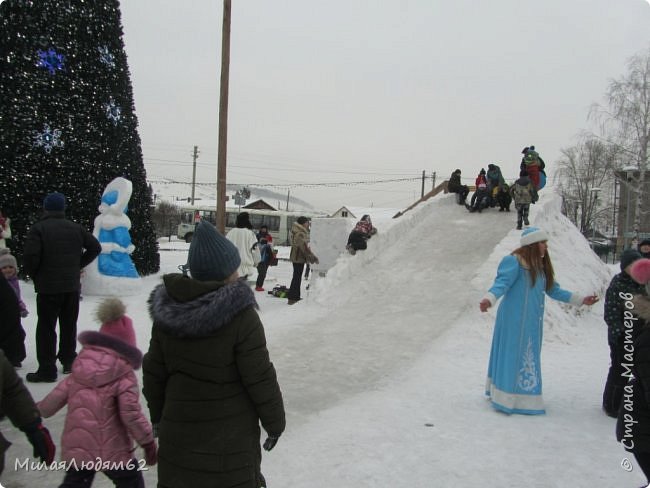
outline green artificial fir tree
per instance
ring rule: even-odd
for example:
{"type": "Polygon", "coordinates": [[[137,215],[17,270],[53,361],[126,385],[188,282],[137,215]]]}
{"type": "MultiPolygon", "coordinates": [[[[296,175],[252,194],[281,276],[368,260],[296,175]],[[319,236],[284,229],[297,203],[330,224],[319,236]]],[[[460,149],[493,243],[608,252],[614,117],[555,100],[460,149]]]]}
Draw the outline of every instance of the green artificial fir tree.
{"type": "Polygon", "coordinates": [[[0,166],[2,170],[0,181],[0,205],[11,220],[13,237],[9,243],[13,253],[21,263],[23,243],[27,230],[42,215],[42,201],[47,192],[58,191],[65,193],[68,203],[67,216],[92,230],[103,190],[114,178],[121,176],[133,182],[133,194],[129,204],[128,215],[132,223],[131,238],[136,249],[132,256],[135,265],[141,276],[159,271],[159,256],[151,216],[152,195],[147,183],[122,32],[118,0],[5,0],[0,5],[0,166]]]}

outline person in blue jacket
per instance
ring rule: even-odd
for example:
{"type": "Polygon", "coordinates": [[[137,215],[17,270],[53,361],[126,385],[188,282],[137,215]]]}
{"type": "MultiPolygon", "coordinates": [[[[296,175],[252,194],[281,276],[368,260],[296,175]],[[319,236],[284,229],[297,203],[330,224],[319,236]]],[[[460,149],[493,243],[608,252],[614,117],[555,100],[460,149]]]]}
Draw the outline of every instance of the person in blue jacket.
{"type": "Polygon", "coordinates": [[[485,312],[503,296],[497,312],[487,376],[486,393],[495,409],[510,414],[544,414],[540,357],[542,340],[545,294],[554,299],[576,305],[592,305],[599,300],[595,295],[584,297],[561,288],[555,280],[553,268],[547,249],[548,234],[544,230],[534,227],[529,227],[523,231],[520,242],[521,246],[503,259],[499,265],[494,283],[479,304],[481,312],[485,312]]]}

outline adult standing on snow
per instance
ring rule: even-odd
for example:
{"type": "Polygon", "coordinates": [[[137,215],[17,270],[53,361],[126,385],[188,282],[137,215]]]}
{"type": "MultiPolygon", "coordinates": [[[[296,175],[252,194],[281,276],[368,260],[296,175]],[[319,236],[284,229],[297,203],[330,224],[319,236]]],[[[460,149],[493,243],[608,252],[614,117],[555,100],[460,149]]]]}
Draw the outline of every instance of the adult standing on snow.
{"type": "Polygon", "coordinates": [[[522,232],[520,247],[504,258],[499,265],[494,283],[479,305],[481,312],[486,312],[500,297],[504,297],[498,308],[491,350],[486,387],[486,391],[495,409],[510,414],[544,414],[540,357],[541,350],[545,294],[557,300],[578,305],[592,305],[599,300],[596,296],[583,297],[562,289],[555,280],[553,267],[547,251],[548,234],[542,229],[531,227],[522,232]]]}
{"type": "Polygon", "coordinates": [[[254,273],[260,260],[260,252],[258,248],[258,241],[257,237],[253,231],[248,212],[243,212],[237,215],[236,222],[236,227],[232,229],[226,234],[226,238],[232,242],[238,250],[240,255],[241,261],[238,271],[238,273],[242,280],[246,281],[248,277],[254,273]]]}
{"type": "Polygon", "coordinates": [[[290,233],[291,250],[290,251],[290,259],[293,265],[293,274],[292,279],[287,297],[289,306],[297,303],[301,298],[301,288],[302,274],[306,263],[314,264],[319,262],[318,258],[314,255],[310,248],[309,243],[310,238],[309,233],[309,228],[310,224],[308,218],[304,216],[300,216],[293,224],[290,233]]]}
{"type": "Polygon", "coordinates": [[[65,218],[66,199],[63,194],[57,192],[46,195],[43,203],[44,217],[30,228],[24,246],[24,270],[34,280],[37,308],[36,347],[39,366],[37,371],[26,375],[27,382],[53,382],[57,380],[56,358],[62,363],[64,374],[69,374],[76,355],[77,318],[79,313],[80,279],[81,269],[91,263],[100,253],[102,249],[97,239],[88,231],[80,225],[65,218]],[[58,356],[56,329],[57,320],[60,328],[58,356]]]}
{"type": "Polygon", "coordinates": [[[624,375],[627,370],[623,363],[630,363],[626,358],[626,340],[635,339],[639,332],[640,327],[634,322],[629,320],[629,310],[625,307],[629,300],[628,295],[645,295],[646,291],[644,286],[635,280],[630,273],[633,264],[643,257],[637,250],[627,249],[622,254],[620,260],[620,272],[612,278],[605,295],[604,310],[604,319],[608,328],[608,343],[610,350],[610,366],[603,393],[602,408],[608,416],[616,418],[623,396],[625,386],[628,382],[628,377],[624,375]],[[629,328],[626,327],[626,322],[633,325],[629,328]]]}
{"type": "Polygon", "coordinates": [[[189,250],[188,263],[191,278],[181,274],[168,274],[163,277],[163,283],[154,289],[149,300],[149,312],[153,321],[150,345],[143,362],[143,392],[148,403],[152,423],[159,424],[158,487],[199,488],[225,487],[258,488],[264,485],[261,473],[260,422],[268,434],[263,448],[271,451],[285,428],[285,415],[282,396],[274,367],[269,358],[263,326],[256,311],[257,305],[253,292],[247,284],[238,279],[239,253],[233,244],[219,233],[209,222],[203,221],[197,225],[189,250]]]}

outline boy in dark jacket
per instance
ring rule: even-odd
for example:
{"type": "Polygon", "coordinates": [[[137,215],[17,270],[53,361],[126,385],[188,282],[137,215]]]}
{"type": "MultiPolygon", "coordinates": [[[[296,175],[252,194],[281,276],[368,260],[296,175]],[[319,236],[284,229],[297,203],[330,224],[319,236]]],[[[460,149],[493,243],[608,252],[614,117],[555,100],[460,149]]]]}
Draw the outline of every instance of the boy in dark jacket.
{"type": "Polygon", "coordinates": [[[638,334],[638,327],[626,328],[626,321],[631,322],[627,316],[629,312],[626,307],[626,303],[632,295],[646,295],[645,287],[633,279],[629,273],[633,264],[642,258],[639,252],[629,248],[622,253],[620,261],[621,272],[614,276],[606,292],[604,306],[604,319],[608,328],[608,340],[611,362],[604,389],[602,406],[607,416],[616,417],[619,409],[628,378],[624,375],[625,371],[625,345],[626,335],[631,335],[630,339],[635,339],[638,334]]]}
{"type": "Polygon", "coordinates": [[[526,170],[522,169],[520,172],[520,177],[510,188],[510,193],[514,200],[515,206],[517,210],[517,229],[522,230],[522,223],[529,226],[529,221],[528,219],[530,204],[536,202],[538,198],[537,191],[529,178],[526,170]]]}
{"type": "Polygon", "coordinates": [[[266,276],[271,260],[273,256],[273,251],[271,245],[267,242],[266,238],[261,238],[259,242],[260,260],[257,266],[258,275],[257,277],[255,291],[264,291],[263,287],[266,276]]]}

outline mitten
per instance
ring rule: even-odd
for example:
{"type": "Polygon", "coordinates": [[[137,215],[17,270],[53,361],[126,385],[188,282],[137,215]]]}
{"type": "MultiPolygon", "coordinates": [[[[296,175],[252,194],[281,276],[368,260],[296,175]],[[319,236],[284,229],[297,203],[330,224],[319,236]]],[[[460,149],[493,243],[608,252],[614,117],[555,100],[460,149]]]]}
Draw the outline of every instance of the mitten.
{"type": "Polygon", "coordinates": [[[265,441],[263,445],[263,448],[267,451],[271,451],[277,443],[278,439],[279,439],[279,435],[277,436],[269,435],[265,441]]]}
{"type": "Polygon", "coordinates": [[[48,429],[43,426],[40,419],[35,421],[21,428],[21,429],[26,435],[33,448],[33,456],[39,458],[43,461],[48,464],[52,463],[54,460],[56,449],[48,429]]]}
{"type": "Polygon", "coordinates": [[[157,459],[158,453],[157,446],[155,441],[151,441],[151,442],[146,444],[142,446],[145,452],[145,461],[147,465],[152,466],[157,463],[157,459]]]}

